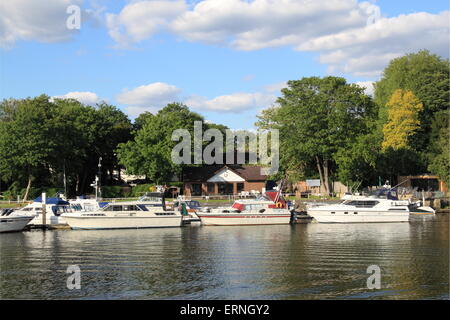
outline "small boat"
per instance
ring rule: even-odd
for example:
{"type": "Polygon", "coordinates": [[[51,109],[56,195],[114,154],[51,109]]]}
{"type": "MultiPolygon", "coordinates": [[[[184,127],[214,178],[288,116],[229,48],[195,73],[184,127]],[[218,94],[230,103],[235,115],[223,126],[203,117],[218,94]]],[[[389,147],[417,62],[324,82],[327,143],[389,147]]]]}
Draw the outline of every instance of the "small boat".
{"type": "Polygon", "coordinates": [[[422,206],[418,203],[414,203],[409,200],[399,200],[396,189],[381,188],[366,196],[352,196],[346,195],[343,201],[337,204],[315,205],[309,205],[307,209],[307,214],[315,219],[318,223],[357,223],[380,222],[408,222],[412,213],[421,212],[429,214],[434,214],[434,210],[430,207],[422,206]]]}
{"type": "Polygon", "coordinates": [[[166,207],[164,196],[162,193],[153,193],[141,201],[115,202],[109,203],[102,208],[91,211],[77,211],[64,213],[62,216],[72,229],[132,229],[162,227],[180,227],[182,223],[182,216],[179,211],[169,210],[166,207]]]}
{"type": "Polygon", "coordinates": [[[33,218],[35,218],[35,214],[31,213],[20,213],[16,211],[10,209],[6,209],[1,212],[0,217],[0,233],[7,232],[22,231],[33,218]]]}
{"type": "Polygon", "coordinates": [[[208,208],[204,208],[197,213],[203,225],[260,225],[283,224],[289,224],[291,219],[291,212],[288,208],[288,204],[281,195],[279,191],[269,191],[255,199],[244,199],[236,200],[231,207],[208,208]]]}
{"type": "Polygon", "coordinates": [[[34,218],[28,223],[32,227],[44,227],[42,226],[53,227],[66,226],[66,222],[64,220],[61,216],[64,213],[72,211],[71,207],[69,202],[65,200],[58,197],[52,198],[47,198],[45,208],[46,208],[45,215],[45,221],[43,221],[43,207],[42,198],[38,197],[33,202],[22,208],[15,210],[15,212],[25,215],[34,215],[34,218]]]}

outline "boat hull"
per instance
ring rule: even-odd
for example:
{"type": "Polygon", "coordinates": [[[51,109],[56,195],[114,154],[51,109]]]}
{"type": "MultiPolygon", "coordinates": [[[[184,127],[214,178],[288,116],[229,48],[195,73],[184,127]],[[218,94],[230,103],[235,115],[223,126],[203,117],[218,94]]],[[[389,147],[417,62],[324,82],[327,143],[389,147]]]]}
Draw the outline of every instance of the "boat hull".
{"type": "Polygon", "coordinates": [[[202,225],[230,226],[235,225],[264,225],[285,224],[289,224],[291,216],[290,214],[249,214],[229,214],[231,213],[223,214],[201,214],[197,213],[201,220],[202,225]]]}
{"type": "Polygon", "coordinates": [[[336,210],[333,211],[335,213],[331,213],[332,211],[324,210],[308,210],[307,214],[315,219],[318,223],[373,223],[404,222],[408,222],[410,216],[408,211],[398,212],[392,211],[344,211],[340,212],[336,210]],[[353,213],[357,212],[357,214],[353,213]]]}
{"type": "Polygon", "coordinates": [[[2,217],[0,220],[0,233],[7,232],[22,231],[26,226],[33,218],[34,217],[2,217]]]}
{"type": "Polygon", "coordinates": [[[60,216],[56,216],[52,214],[47,214],[46,216],[45,223],[43,223],[43,219],[42,214],[38,214],[35,218],[30,221],[29,224],[32,227],[39,227],[44,225],[47,226],[54,226],[67,225],[66,221],[60,216]]]}
{"type": "Polygon", "coordinates": [[[72,229],[84,229],[88,230],[103,229],[130,229],[151,228],[174,227],[180,227],[182,223],[182,216],[149,217],[76,217],[64,216],[65,220],[72,229]]]}

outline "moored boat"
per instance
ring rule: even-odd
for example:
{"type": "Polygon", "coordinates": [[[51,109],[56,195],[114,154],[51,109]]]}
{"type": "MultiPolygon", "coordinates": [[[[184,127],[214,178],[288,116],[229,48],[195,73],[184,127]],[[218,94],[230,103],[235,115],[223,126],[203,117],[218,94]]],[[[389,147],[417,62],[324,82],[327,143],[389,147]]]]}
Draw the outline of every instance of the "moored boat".
{"type": "Polygon", "coordinates": [[[117,202],[109,203],[102,208],[91,211],[83,211],[69,212],[62,215],[72,229],[131,229],[162,227],[181,227],[182,217],[179,211],[169,210],[166,208],[163,194],[155,194],[150,195],[154,199],[149,199],[141,201],[117,202]],[[155,201],[156,197],[160,201],[155,201]]]}
{"type": "Polygon", "coordinates": [[[205,208],[197,212],[197,214],[201,220],[202,225],[258,225],[281,224],[289,224],[291,219],[291,213],[286,202],[279,192],[273,191],[269,191],[255,199],[246,199],[236,200],[231,207],[205,208]]]}
{"type": "Polygon", "coordinates": [[[35,217],[35,213],[20,213],[16,211],[7,209],[1,212],[0,219],[0,233],[7,232],[22,231],[31,220],[35,217]]]}
{"type": "Polygon", "coordinates": [[[411,213],[420,212],[428,214],[434,214],[434,210],[430,207],[422,206],[418,203],[414,203],[408,200],[399,200],[396,190],[383,188],[375,191],[371,194],[367,196],[347,196],[340,204],[322,205],[310,205],[307,209],[307,214],[312,217],[318,222],[323,223],[357,223],[380,222],[408,222],[411,213]]]}
{"type": "Polygon", "coordinates": [[[42,198],[38,197],[31,203],[22,208],[14,210],[17,213],[23,215],[33,215],[34,217],[28,224],[32,227],[54,227],[65,226],[66,222],[64,220],[61,216],[63,213],[72,211],[69,202],[57,197],[53,198],[47,198],[45,201],[45,221],[43,218],[43,207],[42,198]]]}

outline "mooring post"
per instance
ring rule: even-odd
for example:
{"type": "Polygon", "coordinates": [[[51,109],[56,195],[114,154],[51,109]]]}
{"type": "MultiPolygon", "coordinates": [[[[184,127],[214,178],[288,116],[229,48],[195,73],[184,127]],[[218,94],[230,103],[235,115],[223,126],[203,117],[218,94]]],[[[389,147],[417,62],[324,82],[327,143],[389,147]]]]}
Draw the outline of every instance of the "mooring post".
{"type": "Polygon", "coordinates": [[[42,226],[44,231],[46,227],[46,193],[42,193],[42,226]]]}

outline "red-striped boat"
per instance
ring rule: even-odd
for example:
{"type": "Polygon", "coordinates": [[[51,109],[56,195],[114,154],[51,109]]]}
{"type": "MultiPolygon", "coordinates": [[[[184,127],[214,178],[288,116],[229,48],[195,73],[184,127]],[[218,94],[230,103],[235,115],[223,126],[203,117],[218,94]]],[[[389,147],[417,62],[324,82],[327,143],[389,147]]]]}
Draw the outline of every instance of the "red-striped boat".
{"type": "Polygon", "coordinates": [[[231,207],[205,208],[198,212],[197,213],[203,225],[259,225],[282,224],[290,224],[291,212],[289,211],[287,203],[280,193],[276,191],[268,191],[256,199],[244,199],[236,200],[231,207]]]}

